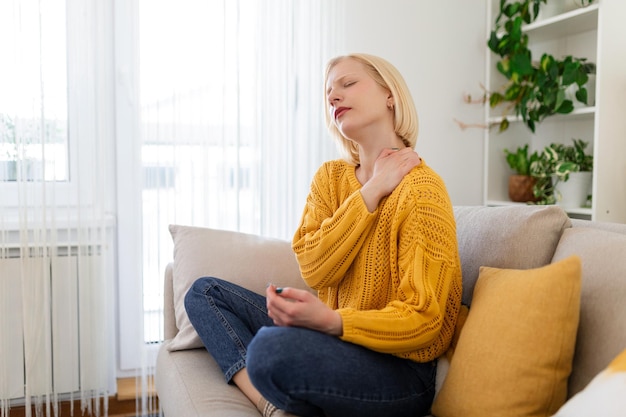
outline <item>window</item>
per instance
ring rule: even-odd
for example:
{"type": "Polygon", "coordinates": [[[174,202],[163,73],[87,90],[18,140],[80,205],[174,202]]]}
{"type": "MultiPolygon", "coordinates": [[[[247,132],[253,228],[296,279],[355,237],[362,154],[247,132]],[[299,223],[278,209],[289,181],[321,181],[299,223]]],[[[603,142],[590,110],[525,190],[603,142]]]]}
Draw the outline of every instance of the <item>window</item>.
{"type": "Polygon", "coordinates": [[[3,52],[3,63],[0,67],[0,170],[0,182],[23,181],[68,181],[69,171],[67,75],[65,0],[51,0],[43,2],[3,2],[0,6],[0,48],[3,52]]]}

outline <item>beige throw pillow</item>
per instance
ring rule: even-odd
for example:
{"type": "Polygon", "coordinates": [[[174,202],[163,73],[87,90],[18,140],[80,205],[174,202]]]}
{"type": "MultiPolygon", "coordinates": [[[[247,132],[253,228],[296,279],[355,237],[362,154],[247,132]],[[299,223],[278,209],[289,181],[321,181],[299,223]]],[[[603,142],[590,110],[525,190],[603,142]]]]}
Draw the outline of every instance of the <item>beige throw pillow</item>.
{"type": "Polygon", "coordinates": [[[168,346],[171,351],[204,347],[189,320],[184,305],[184,296],[195,280],[201,277],[210,276],[227,280],[252,290],[260,294],[264,294],[267,283],[272,282],[278,285],[302,288],[307,288],[300,276],[299,268],[289,242],[282,240],[229,231],[181,225],[170,225],[170,231],[174,244],[173,292],[176,326],[180,330],[168,346]]]}

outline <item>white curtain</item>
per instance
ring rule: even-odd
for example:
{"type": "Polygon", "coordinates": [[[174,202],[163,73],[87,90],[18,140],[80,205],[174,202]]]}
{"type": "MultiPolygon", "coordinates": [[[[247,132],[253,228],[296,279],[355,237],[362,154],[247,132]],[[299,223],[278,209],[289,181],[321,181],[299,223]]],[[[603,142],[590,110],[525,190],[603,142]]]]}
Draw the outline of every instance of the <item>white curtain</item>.
{"type": "Polygon", "coordinates": [[[27,417],[34,406],[36,415],[59,415],[58,401],[80,399],[81,409],[95,415],[106,415],[108,398],[115,390],[114,269],[112,250],[114,227],[112,197],[113,159],[113,92],[111,80],[111,3],[95,0],[3,0],[0,4],[0,49],[2,56],[0,67],[0,335],[0,417],[8,416],[12,405],[25,405],[27,417]]]}
{"type": "Polygon", "coordinates": [[[325,64],[340,48],[341,2],[330,0],[299,1],[289,0],[181,0],[177,2],[142,0],[139,7],[140,35],[141,161],[144,173],[142,190],[144,331],[145,342],[162,340],[162,279],[166,264],[172,260],[172,245],[167,226],[174,223],[240,231],[287,239],[291,239],[300,218],[312,176],[322,161],[337,157],[336,146],[327,134],[323,118],[323,72],[325,64]]]}
{"type": "Polygon", "coordinates": [[[342,19],[340,0],[4,0],[0,1],[0,237],[0,417],[8,416],[11,405],[34,405],[38,415],[58,415],[58,401],[81,399],[81,408],[92,415],[108,415],[107,398],[115,392],[115,377],[133,368],[151,372],[152,359],[145,354],[162,339],[162,279],[166,264],[172,260],[172,245],[167,226],[173,223],[219,228],[290,239],[299,220],[312,175],[323,161],[338,155],[323,125],[323,65],[341,49],[339,24],[342,19]],[[127,336],[139,347],[141,361],[128,360],[127,336]],[[120,307],[116,322],[114,306],[120,307]]]}

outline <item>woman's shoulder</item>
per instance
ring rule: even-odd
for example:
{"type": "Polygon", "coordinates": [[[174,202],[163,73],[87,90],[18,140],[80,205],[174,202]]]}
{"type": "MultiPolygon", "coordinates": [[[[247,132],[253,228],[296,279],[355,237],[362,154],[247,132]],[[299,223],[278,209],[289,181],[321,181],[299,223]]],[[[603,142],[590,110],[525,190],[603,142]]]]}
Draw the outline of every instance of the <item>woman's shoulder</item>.
{"type": "Polygon", "coordinates": [[[423,160],[419,166],[412,169],[409,173],[405,178],[411,185],[430,184],[428,183],[437,184],[443,184],[443,181],[440,175],[430,166],[423,160]]]}
{"type": "Polygon", "coordinates": [[[349,168],[350,167],[354,167],[354,165],[349,163],[349,162],[344,159],[332,159],[334,160],[329,160],[323,163],[321,167],[326,167],[326,169],[337,170],[345,170],[349,168]]]}
{"type": "Polygon", "coordinates": [[[422,160],[422,164],[409,172],[405,177],[402,183],[402,194],[407,198],[416,199],[417,201],[428,200],[435,198],[438,200],[449,200],[447,188],[441,176],[431,167],[422,160]]]}
{"type": "Polygon", "coordinates": [[[319,168],[316,176],[318,177],[322,176],[330,178],[335,178],[344,176],[349,170],[354,170],[354,166],[345,160],[341,159],[336,159],[324,162],[319,168]]]}

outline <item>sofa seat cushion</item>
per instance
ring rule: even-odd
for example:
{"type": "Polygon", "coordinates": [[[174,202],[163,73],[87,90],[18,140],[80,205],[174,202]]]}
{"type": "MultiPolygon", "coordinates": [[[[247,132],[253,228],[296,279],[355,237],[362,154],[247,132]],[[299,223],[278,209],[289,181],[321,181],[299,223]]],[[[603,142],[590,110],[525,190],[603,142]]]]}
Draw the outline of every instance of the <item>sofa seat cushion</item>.
{"type": "Polygon", "coordinates": [[[170,225],[170,231],[174,244],[173,290],[174,311],[178,332],[168,345],[168,350],[181,350],[204,347],[200,339],[188,318],[184,305],[184,298],[189,288],[197,278],[208,276],[224,279],[264,295],[267,284],[271,282],[284,287],[308,288],[301,277],[298,264],[289,242],[282,240],[237,232],[198,227],[178,225],[170,225]]]}
{"type": "MultiPolygon", "coordinates": [[[[582,259],[582,275],[580,320],[573,371],[569,383],[569,396],[572,396],[581,390],[620,352],[626,347],[626,261],[626,235],[605,230],[595,225],[592,227],[575,227],[564,232],[554,256],[554,262],[576,254],[582,259]]],[[[616,226],[613,230],[625,230],[616,226]]]]}
{"type": "Polygon", "coordinates": [[[571,226],[571,221],[565,212],[558,206],[542,206],[518,205],[499,207],[475,206],[456,206],[455,213],[459,250],[462,267],[463,283],[463,304],[470,305],[473,291],[481,266],[514,269],[524,269],[537,268],[550,263],[563,230],[571,226]]]}
{"type": "Polygon", "coordinates": [[[219,367],[205,349],[195,349],[180,351],[171,351],[167,346],[172,341],[167,339],[158,354],[155,381],[160,405],[165,416],[180,417],[221,417],[225,416],[234,417],[260,417],[255,407],[236,386],[227,384],[219,367]]]}
{"type": "Polygon", "coordinates": [[[546,417],[552,415],[565,403],[567,396],[567,380],[571,371],[580,303],[581,263],[579,257],[573,256],[556,263],[536,269],[520,270],[482,267],[475,289],[473,303],[461,332],[447,375],[433,405],[433,415],[440,417],[482,417],[486,416],[511,417],[546,417]]]}

